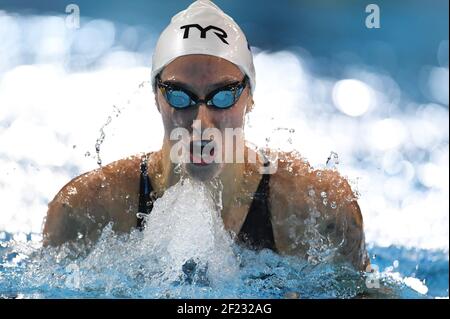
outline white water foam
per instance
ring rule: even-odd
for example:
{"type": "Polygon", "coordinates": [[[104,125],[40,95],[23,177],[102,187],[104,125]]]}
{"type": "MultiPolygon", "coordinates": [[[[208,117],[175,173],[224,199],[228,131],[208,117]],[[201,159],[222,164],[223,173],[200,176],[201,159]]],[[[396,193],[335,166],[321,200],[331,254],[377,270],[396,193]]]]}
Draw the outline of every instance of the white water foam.
{"type": "Polygon", "coordinates": [[[210,192],[204,184],[190,179],[182,179],[179,183],[167,190],[163,197],[156,201],[151,214],[147,220],[147,226],[145,232],[145,239],[143,243],[147,249],[157,256],[165,256],[159,260],[163,269],[173,269],[169,276],[172,281],[177,276],[185,263],[192,259],[201,267],[207,267],[207,271],[212,275],[208,278],[214,281],[225,279],[237,274],[237,263],[231,247],[233,242],[229,233],[225,231],[221,216],[210,192]]]}

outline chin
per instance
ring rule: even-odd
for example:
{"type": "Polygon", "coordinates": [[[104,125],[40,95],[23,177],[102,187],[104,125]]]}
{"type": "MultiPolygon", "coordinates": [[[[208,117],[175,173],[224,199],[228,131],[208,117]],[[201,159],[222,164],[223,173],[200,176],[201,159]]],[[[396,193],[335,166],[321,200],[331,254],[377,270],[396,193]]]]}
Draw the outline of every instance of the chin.
{"type": "Polygon", "coordinates": [[[223,165],[218,163],[213,163],[205,165],[200,165],[192,163],[186,163],[185,166],[186,171],[188,175],[197,180],[202,181],[209,181],[213,179],[218,176],[221,172],[223,167],[223,165]]]}

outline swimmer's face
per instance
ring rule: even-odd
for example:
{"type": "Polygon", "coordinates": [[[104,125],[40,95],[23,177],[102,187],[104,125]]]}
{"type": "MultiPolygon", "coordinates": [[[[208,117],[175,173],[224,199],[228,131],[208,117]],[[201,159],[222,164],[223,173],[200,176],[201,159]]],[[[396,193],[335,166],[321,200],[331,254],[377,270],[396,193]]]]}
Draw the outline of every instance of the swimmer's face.
{"type": "MultiPolygon", "coordinates": [[[[208,180],[220,174],[224,167],[225,152],[233,151],[237,143],[232,143],[233,150],[225,150],[225,128],[243,129],[245,115],[250,109],[253,104],[250,88],[248,83],[235,104],[228,109],[220,109],[202,103],[182,109],[176,109],[169,104],[158,86],[155,95],[157,107],[161,114],[165,131],[165,138],[167,143],[172,146],[179,142],[179,140],[170,141],[170,133],[177,128],[183,128],[189,131],[189,143],[201,143],[202,139],[204,145],[212,140],[216,143],[220,143],[221,147],[211,148],[212,144],[207,147],[208,153],[213,157],[218,156],[218,151],[222,151],[222,163],[213,162],[209,164],[198,163],[202,153],[197,153],[201,148],[192,146],[187,148],[190,154],[188,162],[184,164],[186,170],[192,177],[202,180],[208,180]],[[221,132],[221,140],[203,135],[206,129],[216,129],[212,131],[221,132]],[[194,135],[194,121],[201,121],[201,129],[197,124],[194,135]]],[[[207,95],[216,89],[234,83],[242,82],[244,75],[236,65],[224,59],[207,55],[196,54],[179,57],[166,66],[160,74],[161,83],[174,84],[192,93],[200,99],[205,99],[207,95]]]]}

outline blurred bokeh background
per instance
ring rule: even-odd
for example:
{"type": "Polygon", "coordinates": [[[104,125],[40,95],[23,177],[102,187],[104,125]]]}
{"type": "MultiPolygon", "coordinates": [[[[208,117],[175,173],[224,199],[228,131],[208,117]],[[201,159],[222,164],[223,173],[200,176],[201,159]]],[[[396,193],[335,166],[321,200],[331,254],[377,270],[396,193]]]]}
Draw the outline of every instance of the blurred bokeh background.
{"type": "MultiPolygon", "coordinates": [[[[316,167],[324,166],[331,151],[339,155],[338,168],[360,194],[359,202],[364,216],[367,242],[371,245],[440,250],[448,257],[449,233],[449,138],[448,0],[400,1],[376,0],[380,10],[380,28],[366,28],[366,1],[285,0],[265,2],[258,1],[216,0],[217,4],[237,21],[246,34],[254,54],[257,76],[255,97],[256,107],[247,120],[247,138],[254,143],[288,150],[296,149],[316,167]]],[[[149,83],[152,50],[160,33],[174,14],[188,6],[192,1],[129,1],[73,1],[80,8],[80,28],[69,25],[66,1],[0,0],[0,236],[13,233],[18,238],[31,235],[38,240],[48,203],[62,186],[78,174],[97,167],[96,144],[101,143],[101,160],[105,163],[139,152],[159,149],[162,138],[162,128],[149,83]]]]}

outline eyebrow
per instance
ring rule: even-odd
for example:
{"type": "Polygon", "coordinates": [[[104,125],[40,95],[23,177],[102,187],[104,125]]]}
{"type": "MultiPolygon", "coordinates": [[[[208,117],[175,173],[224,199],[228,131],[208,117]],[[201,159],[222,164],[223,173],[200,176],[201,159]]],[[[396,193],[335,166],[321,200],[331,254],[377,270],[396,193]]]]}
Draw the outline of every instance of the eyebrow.
{"type": "MultiPolygon", "coordinates": [[[[222,87],[224,87],[232,84],[236,84],[240,82],[239,80],[234,79],[230,78],[221,82],[219,82],[208,85],[208,92],[210,92],[222,87]]],[[[171,80],[162,80],[161,78],[161,82],[167,84],[175,86],[190,91],[191,93],[195,93],[192,87],[188,84],[183,82],[171,80]]]]}

